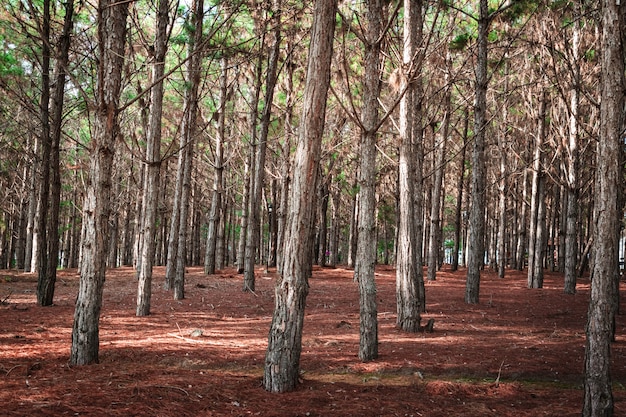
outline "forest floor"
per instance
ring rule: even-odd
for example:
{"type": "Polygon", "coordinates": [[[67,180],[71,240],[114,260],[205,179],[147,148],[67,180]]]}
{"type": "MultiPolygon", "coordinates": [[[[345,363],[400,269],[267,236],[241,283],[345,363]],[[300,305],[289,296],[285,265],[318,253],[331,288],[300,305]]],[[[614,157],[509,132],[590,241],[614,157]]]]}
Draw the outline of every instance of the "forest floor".
{"type": "MultiPolygon", "coordinates": [[[[582,379],[589,280],[580,280],[576,296],[562,294],[562,275],[547,273],[543,290],[527,290],[525,274],[510,271],[504,280],[488,269],[482,275],[480,305],[464,304],[464,270],[452,274],[445,265],[434,282],[426,282],[427,310],[422,320],[435,319],[434,332],[411,334],[396,330],[395,269],[382,266],[377,269],[379,336],[379,360],[364,364],[358,359],[359,329],[358,291],[351,269],[314,268],[306,310],[301,361],[301,383],[295,392],[280,394],[266,393],[261,384],[267,336],[273,310],[275,274],[258,270],[255,294],[242,292],[242,277],[231,269],[207,277],[200,268],[188,268],[184,301],[174,301],[171,293],[161,289],[165,270],[156,267],[150,317],[135,317],[136,282],[132,268],[108,270],[100,323],[100,364],[80,367],[68,367],[72,323],[79,278],[75,270],[59,271],[53,307],[36,307],[36,275],[0,270],[0,414],[7,416],[269,416],[472,416],[579,416],[582,408],[582,379]]],[[[618,338],[612,347],[615,415],[626,415],[626,316],[618,316],[618,338]]]]}

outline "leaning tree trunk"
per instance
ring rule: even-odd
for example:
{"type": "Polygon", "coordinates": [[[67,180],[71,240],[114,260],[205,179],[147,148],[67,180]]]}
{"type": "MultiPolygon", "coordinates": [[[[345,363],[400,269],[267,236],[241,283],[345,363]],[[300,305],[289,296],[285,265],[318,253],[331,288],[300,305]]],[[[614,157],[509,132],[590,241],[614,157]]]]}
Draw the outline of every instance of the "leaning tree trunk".
{"type": "Polygon", "coordinates": [[[266,77],[265,96],[265,105],[261,122],[261,129],[255,157],[254,169],[251,182],[251,188],[248,215],[248,225],[246,239],[244,271],[244,291],[255,291],[255,279],[254,270],[256,254],[258,247],[261,224],[260,211],[265,178],[265,165],[269,127],[271,120],[273,98],[277,76],[277,68],[281,42],[280,23],[281,7],[280,0],[275,0],[274,11],[273,9],[274,41],[270,53],[266,77]]]}
{"type": "Polygon", "coordinates": [[[484,253],[485,218],[485,197],[486,167],[484,152],[487,123],[486,116],[486,99],[488,83],[487,68],[488,48],[487,37],[490,19],[488,13],[488,0],[480,0],[480,13],[478,21],[478,40],[477,61],[475,73],[476,77],[476,84],[474,116],[474,144],[472,154],[471,204],[469,216],[469,222],[467,264],[467,276],[465,298],[466,303],[477,304],[479,301],[480,271],[483,265],[484,253]]]}
{"type": "Polygon", "coordinates": [[[610,345],[613,335],[615,307],[614,298],[616,294],[614,284],[618,275],[618,223],[623,215],[620,207],[618,211],[618,190],[623,181],[621,163],[623,140],[621,135],[624,127],[624,69],[623,29],[626,6],[612,0],[602,0],[602,25],[601,48],[602,53],[600,123],[600,135],[598,145],[594,215],[595,225],[595,258],[586,332],[586,342],[584,372],[584,394],[583,417],[613,416],[614,406],[610,373],[611,363],[611,352],[610,345]]]}
{"type": "Polygon", "coordinates": [[[363,91],[363,106],[361,118],[361,132],[359,182],[359,195],[357,249],[354,276],[359,285],[360,303],[360,335],[359,358],[363,361],[369,361],[378,358],[378,330],[375,274],[376,254],[376,199],[375,195],[376,175],[376,140],[379,117],[378,112],[378,102],[380,91],[380,59],[382,23],[384,5],[382,0],[367,0],[367,27],[365,37],[365,53],[363,91]]]}
{"type": "MultiPolygon", "coordinates": [[[[421,303],[418,276],[422,273],[422,269],[418,262],[418,253],[422,249],[417,247],[416,240],[415,213],[415,193],[418,186],[415,180],[416,166],[415,143],[417,139],[413,137],[413,123],[421,123],[421,117],[414,117],[418,109],[414,105],[415,91],[414,84],[421,82],[421,69],[415,68],[415,81],[411,74],[406,74],[401,77],[400,91],[405,93],[400,102],[400,112],[399,123],[401,140],[398,170],[398,189],[399,196],[396,265],[396,289],[397,317],[396,324],[400,329],[410,332],[418,332],[420,323],[422,307],[421,303]]],[[[412,62],[415,58],[415,51],[420,42],[422,0],[404,0],[404,34],[403,63],[406,68],[410,68],[412,62]]]]}
{"type": "Polygon", "coordinates": [[[82,257],[80,271],[80,279],[73,324],[70,365],[84,365],[98,362],[99,344],[99,321],[106,267],[108,220],[110,208],[112,166],[118,132],[118,110],[125,46],[128,3],[111,0],[99,0],[97,21],[98,59],[94,125],[94,134],[90,151],[90,176],[85,196],[83,214],[84,235],[82,243],[82,257]]]}
{"type": "Polygon", "coordinates": [[[161,125],[163,105],[163,81],[160,79],[164,76],[167,47],[169,0],[159,0],[155,42],[152,69],[152,82],[156,83],[150,91],[150,110],[147,135],[146,156],[147,165],[143,198],[142,237],[143,241],[139,264],[136,316],[145,316],[150,314],[152,275],[156,247],[157,219],[159,204],[161,156],[160,152],[161,142],[161,125]]]}
{"type": "Polygon", "coordinates": [[[205,274],[214,274],[216,269],[216,254],[218,234],[218,229],[220,225],[220,214],[222,210],[222,196],[223,192],[222,188],[224,167],[223,166],[223,145],[225,137],[225,114],[227,95],[227,57],[222,57],[220,64],[221,69],[220,84],[220,98],[218,114],[218,129],[215,141],[214,174],[214,180],[211,205],[210,209],[207,236],[204,265],[204,270],[205,274]]]}
{"type": "Polygon", "coordinates": [[[283,272],[276,285],[275,309],[268,337],[268,346],[266,354],[263,384],[266,390],[273,392],[281,392],[293,390],[297,385],[300,375],[299,366],[306,297],[308,292],[308,280],[312,269],[311,235],[315,206],[313,190],[316,184],[324,125],[327,91],[330,84],[330,72],[337,0],[317,0],[315,4],[314,20],[312,29],[307,74],[298,144],[294,161],[294,168],[284,246],[283,272]]]}

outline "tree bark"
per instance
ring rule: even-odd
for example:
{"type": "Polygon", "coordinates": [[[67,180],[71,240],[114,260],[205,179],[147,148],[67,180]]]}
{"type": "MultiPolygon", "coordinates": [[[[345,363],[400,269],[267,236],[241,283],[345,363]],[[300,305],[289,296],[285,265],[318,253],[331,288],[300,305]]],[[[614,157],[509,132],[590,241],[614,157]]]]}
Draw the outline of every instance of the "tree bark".
{"type": "Polygon", "coordinates": [[[477,61],[475,70],[476,84],[474,115],[474,143],[472,153],[472,168],[471,201],[469,220],[467,264],[467,277],[465,297],[465,303],[475,304],[479,302],[480,273],[484,260],[485,210],[485,199],[486,166],[484,152],[487,122],[486,117],[486,99],[488,83],[487,69],[488,47],[487,37],[490,23],[487,0],[480,0],[480,9],[478,21],[478,40],[477,61]]]}
{"type": "Polygon", "coordinates": [[[579,174],[578,125],[580,93],[579,39],[581,34],[578,25],[574,24],[572,28],[572,58],[574,62],[572,69],[574,78],[570,96],[570,111],[567,154],[567,184],[566,191],[567,195],[565,235],[564,276],[564,293],[573,295],[576,291],[576,267],[578,259],[578,242],[577,237],[579,232],[578,219],[578,206],[579,202],[578,179],[579,174]]]}
{"type": "Polygon", "coordinates": [[[621,135],[624,125],[624,35],[623,31],[626,6],[612,0],[602,0],[602,30],[601,41],[602,63],[601,78],[600,135],[598,144],[594,218],[595,226],[595,258],[586,332],[586,342],[584,372],[584,401],[582,413],[583,417],[613,416],[614,408],[610,371],[611,363],[611,344],[615,315],[615,282],[619,273],[617,256],[618,240],[618,223],[623,216],[621,207],[618,208],[618,190],[623,181],[621,166],[623,140],[621,135]]]}
{"type": "Polygon", "coordinates": [[[365,53],[363,89],[363,105],[361,119],[362,128],[361,132],[359,180],[359,196],[357,248],[354,276],[359,285],[360,303],[360,335],[359,358],[363,361],[369,361],[378,358],[378,331],[375,271],[377,242],[376,235],[376,198],[375,194],[376,180],[376,155],[377,125],[379,120],[378,105],[380,90],[380,60],[382,21],[384,7],[383,0],[368,0],[366,14],[365,53]]]}
{"type": "Polygon", "coordinates": [[[53,295],[54,283],[50,287],[47,276],[48,253],[47,242],[47,222],[49,202],[50,176],[51,135],[50,124],[50,62],[51,58],[50,39],[50,0],[43,0],[43,14],[41,28],[42,46],[41,67],[41,95],[40,104],[41,142],[41,167],[39,185],[39,191],[37,228],[38,234],[36,255],[38,268],[37,301],[38,305],[49,305],[48,299],[53,295]]]}
{"type": "MultiPolygon", "coordinates": [[[[401,77],[400,92],[404,91],[400,106],[399,126],[401,139],[398,169],[398,221],[396,257],[396,292],[397,314],[396,324],[400,329],[410,332],[418,332],[420,323],[422,307],[419,295],[419,276],[422,272],[422,268],[418,263],[418,253],[422,250],[416,246],[417,239],[415,221],[415,198],[416,188],[421,191],[420,184],[416,184],[415,177],[416,166],[415,143],[418,139],[413,137],[413,125],[415,117],[420,124],[422,115],[415,115],[417,109],[414,105],[415,92],[414,83],[421,83],[421,68],[415,70],[415,79],[408,79],[413,74],[405,74],[401,77]]],[[[421,18],[422,0],[404,0],[404,27],[403,70],[408,71],[415,58],[415,52],[421,40],[421,18]]]]}
{"type": "Polygon", "coordinates": [[[161,126],[163,107],[163,93],[164,89],[163,82],[159,80],[163,77],[165,69],[165,61],[167,50],[167,43],[169,16],[169,0],[159,0],[158,4],[154,50],[151,79],[155,83],[150,92],[150,110],[147,135],[146,156],[147,168],[145,178],[143,201],[142,229],[143,229],[142,237],[143,241],[141,255],[139,263],[136,316],[145,316],[150,314],[152,275],[156,247],[157,219],[159,204],[161,156],[161,126]]]}
{"type": "Polygon", "coordinates": [[[189,203],[191,191],[191,175],[197,118],[198,102],[198,94],[202,56],[199,49],[202,38],[203,18],[204,14],[203,0],[194,0],[192,7],[193,12],[191,25],[193,29],[191,38],[187,48],[189,59],[187,64],[186,77],[188,86],[185,91],[183,117],[181,131],[175,197],[170,231],[166,272],[166,288],[174,288],[174,299],[179,300],[184,298],[184,285],[187,248],[187,238],[189,203]]]}
{"type": "Polygon", "coordinates": [[[459,171],[457,185],[457,196],[455,212],[455,222],[454,245],[452,257],[451,270],[454,271],[458,271],[459,261],[459,251],[463,248],[461,245],[461,241],[463,225],[463,198],[465,179],[466,165],[466,155],[467,141],[469,126],[469,112],[466,108],[465,115],[463,133],[463,141],[459,159],[459,171]]]}
{"type": "Polygon", "coordinates": [[[260,210],[265,178],[265,165],[269,127],[271,121],[272,105],[277,76],[277,71],[281,40],[280,26],[281,18],[281,0],[274,0],[272,21],[274,38],[268,61],[265,90],[265,105],[261,121],[261,128],[258,145],[254,156],[255,161],[251,184],[251,189],[248,216],[248,225],[246,239],[244,274],[244,291],[254,292],[255,286],[254,266],[259,242],[259,236],[261,225],[260,210]]]}
{"type": "Polygon", "coordinates": [[[207,239],[204,264],[204,270],[205,274],[214,274],[216,269],[216,254],[218,234],[218,230],[220,223],[220,216],[222,209],[222,193],[223,173],[224,169],[223,162],[223,145],[225,138],[225,115],[227,95],[227,70],[228,62],[226,57],[222,57],[220,63],[221,70],[220,83],[220,94],[217,135],[215,141],[214,172],[214,180],[207,234],[207,239]]]}
{"type": "Polygon", "coordinates": [[[541,288],[543,284],[542,254],[545,224],[545,203],[544,199],[545,189],[545,180],[543,170],[543,151],[542,149],[544,140],[546,119],[546,89],[542,87],[542,94],[540,99],[537,123],[537,133],[535,140],[533,162],[533,172],[531,192],[530,220],[528,246],[528,260],[527,283],[528,288],[541,288]]]}
{"type": "Polygon", "coordinates": [[[276,286],[276,295],[275,308],[268,338],[268,346],[266,354],[263,384],[266,390],[273,392],[281,392],[293,390],[297,385],[300,374],[299,366],[305,305],[312,265],[311,252],[311,231],[313,224],[316,176],[318,172],[324,126],[327,92],[330,82],[330,72],[337,0],[317,0],[315,4],[314,20],[311,35],[306,84],[304,94],[300,133],[295,157],[285,241],[283,272],[276,286]]]}
{"type": "Polygon", "coordinates": [[[126,35],[126,21],[128,13],[128,3],[111,0],[99,0],[97,19],[98,58],[94,127],[94,136],[90,151],[90,176],[86,192],[83,211],[84,237],[82,243],[82,256],[79,287],[74,316],[70,361],[70,365],[84,365],[98,362],[99,344],[99,321],[106,268],[106,256],[108,228],[108,219],[110,208],[111,174],[116,140],[118,132],[118,104],[120,94],[126,35]]]}

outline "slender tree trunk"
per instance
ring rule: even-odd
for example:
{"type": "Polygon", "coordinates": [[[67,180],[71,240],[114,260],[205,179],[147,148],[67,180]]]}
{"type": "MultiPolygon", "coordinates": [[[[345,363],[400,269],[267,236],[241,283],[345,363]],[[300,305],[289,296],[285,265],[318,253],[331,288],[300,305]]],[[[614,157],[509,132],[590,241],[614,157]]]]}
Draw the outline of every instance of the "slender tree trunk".
{"type": "Polygon", "coordinates": [[[314,193],[308,192],[315,188],[323,133],[327,92],[330,82],[330,70],[337,0],[317,0],[315,4],[314,20],[312,30],[306,81],[298,145],[294,161],[294,171],[286,233],[283,272],[276,285],[276,303],[268,338],[268,346],[266,354],[263,384],[266,390],[273,392],[281,392],[293,390],[297,385],[300,374],[299,366],[304,315],[308,284],[312,266],[310,240],[315,203],[314,193]]]}
{"type": "Polygon", "coordinates": [[[274,0],[273,9],[273,31],[274,39],[268,62],[265,90],[265,105],[261,122],[261,128],[258,145],[256,150],[249,206],[249,215],[246,242],[244,273],[244,291],[255,291],[255,278],[254,273],[255,257],[258,247],[258,238],[261,228],[260,209],[264,184],[265,164],[269,127],[271,120],[273,97],[276,83],[278,62],[281,40],[280,26],[281,18],[281,0],[274,0]]]}
{"type": "MultiPolygon", "coordinates": [[[[295,65],[292,61],[292,54],[289,53],[285,62],[286,72],[286,104],[284,124],[285,135],[281,150],[282,156],[280,189],[280,201],[277,212],[277,240],[278,244],[277,251],[277,272],[282,273],[283,248],[284,244],[285,225],[287,216],[288,200],[290,184],[291,155],[291,140],[294,129],[292,120],[295,97],[293,85],[293,78],[295,65]]],[[[292,36],[288,36],[286,40],[288,52],[292,50],[293,44],[292,36]]]]}
{"type": "Polygon", "coordinates": [[[580,94],[579,40],[580,32],[578,25],[574,24],[572,28],[572,44],[571,48],[574,62],[572,69],[574,76],[573,84],[570,94],[570,112],[567,157],[567,201],[566,210],[564,272],[564,292],[573,295],[576,291],[576,271],[578,248],[578,242],[577,237],[579,232],[578,219],[578,204],[579,197],[578,184],[579,168],[578,131],[578,121],[580,94]]]}
{"type": "Polygon", "coordinates": [[[475,73],[476,77],[476,84],[474,116],[474,142],[472,158],[471,206],[469,216],[468,248],[467,259],[467,277],[465,297],[465,303],[475,304],[479,302],[480,273],[484,260],[485,212],[485,199],[486,166],[484,153],[487,122],[486,117],[486,99],[488,84],[487,69],[488,47],[487,38],[490,21],[487,0],[480,0],[480,13],[478,21],[478,37],[477,41],[478,47],[475,73]]]}
{"type": "Polygon", "coordinates": [[[222,57],[220,64],[221,69],[220,84],[220,97],[217,134],[215,142],[214,177],[213,192],[208,224],[206,250],[205,252],[204,269],[205,274],[214,274],[216,267],[216,253],[218,233],[222,208],[222,196],[223,192],[222,188],[224,167],[223,164],[223,145],[225,138],[225,115],[227,95],[227,72],[228,62],[226,57],[222,57]]]}
{"type": "Polygon", "coordinates": [[[118,133],[118,105],[120,92],[126,35],[126,21],[128,13],[128,3],[109,0],[99,0],[97,17],[98,61],[95,107],[94,136],[90,153],[90,176],[85,197],[83,214],[84,236],[82,244],[82,256],[79,287],[74,316],[70,361],[70,365],[84,365],[98,362],[99,344],[99,321],[106,267],[106,246],[110,206],[111,174],[116,141],[118,133]]]}
{"type": "MultiPolygon", "coordinates": [[[[421,68],[415,69],[416,76],[414,80],[409,80],[410,74],[404,74],[401,78],[400,91],[405,91],[400,104],[400,115],[399,119],[401,140],[398,170],[398,223],[396,251],[396,292],[397,314],[396,324],[400,329],[410,332],[418,332],[420,323],[422,307],[419,292],[419,276],[422,272],[421,266],[418,262],[418,253],[422,250],[416,246],[417,239],[415,223],[415,198],[416,188],[422,189],[415,181],[416,167],[415,143],[417,139],[413,137],[413,126],[416,110],[414,105],[415,89],[411,83],[421,83],[421,68]]],[[[415,52],[420,41],[421,33],[421,18],[422,0],[404,0],[404,31],[403,64],[404,68],[410,68],[412,62],[415,58],[415,52]]],[[[417,116],[419,122],[422,118],[417,116]]]]}
{"type": "Polygon", "coordinates": [[[521,206],[518,224],[518,238],[516,250],[516,259],[517,269],[521,271],[524,267],[526,262],[525,258],[526,256],[527,243],[526,239],[527,233],[526,222],[528,202],[528,169],[524,169],[522,180],[522,197],[519,205],[521,206]]]}
{"type": "MultiPolygon", "coordinates": [[[[433,282],[436,278],[436,273],[439,268],[439,264],[441,241],[441,222],[440,218],[441,204],[441,198],[444,172],[445,154],[445,143],[448,132],[449,120],[449,104],[445,104],[448,108],[443,123],[443,132],[439,135],[435,135],[435,161],[432,196],[430,222],[428,262],[428,280],[433,282]]],[[[446,100],[449,102],[449,96],[446,100]]]]}
{"type": "Polygon", "coordinates": [[[51,304],[55,284],[48,281],[47,272],[48,259],[47,236],[48,210],[50,198],[49,192],[50,186],[50,164],[51,144],[52,140],[50,126],[50,62],[51,58],[50,39],[50,0],[43,0],[43,19],[41,27],[42,47],[41,65],[42,79],[40,106],[41,138],[41,168],[39,185],[38,216],[38,239],[37,254],[39,270],[38,269],[37,303],[44,306],[51,304]]]}
{"type": "Polygon", "coordinates": [[[459,159],[459,173],[457,185],[457,196],[455,212],[455,223],[454,244],[451,268],[453,272],[458,270],[459,262],[459,252],[462,247],[461,245],[461,241],[463,225],[463,196],[465,180],[465,173],[466,169],[465,164],[467,141],[469,126],[469,111],[466,109],[465,113],[463,135],[463,141],[459,159]]]}
{"type": "Polygon", "coordinates": [[[52,305],[55,285],[59,251],[59,221],[61,186],[60,171],[60,143],[62,131],[64,93],[66,77],[66,69],[69,59],[70,37],[73,25],[73,0],[69,0],[65,5],[65,13],[63,30],[58,43],[57,61],[55,67],[56,76],[54,94],[52,98],[52,119],[49,134],[50,151],[49,158],[49,182],[47,212],[43,211],[42,216],[45,220],[45,224],[40,224],[40,228],[46,228],[45,235],[42,235],[42,244],[40,248],[48,253],[41,259],[38,284],[38,304],[45,306],[52,305]]]}
{"type": "Polygon", "coordinates": [[[143,240],[141,256],[139,264],[136,316],[145,316],[150,314],[152,275],[156,246],[157,224],[157,218],[159,206],[161,155],[161,125],[163,105],[163,81],[158,81],[163,77],[165,69],[165,60],[167,49],[167,41],[169,17],[169,0],[159,0],[158,5],[154,51],[151,80],[155,83],[150,92],[150,111],[148,124],[146,154],[147,168],[144,187],[143,206],[144,213],[142,217],[143,240]]]}
{"type": "Polygon", "coordinates": [[[188,52],[189,60],[187,64],[186,77],[188,86],[185,92],[183,116],[180,138],[180,145],[174,204],[170,231],[166,272],[166,289],[174,288],[174,299],[179,300],[184,298],[184,279],[187,249],[187,238],[189,203],[191,191],[191,175],[193,154],[194,138],[196,128],[198,92],[200,77],[200,68],[202,56],[198,49],[202,38],[203,16],[203,0],[194,0],[192,7],[193,13],[192,18],[193,35],[188,45],[188,52]]]}
{"type": "Polygon", "coordinates": [[[500,156],[499,167],[498,194],[498,219],[497,242],[497,254],[496,258],[498,267],[498,274],[499,278],[505,278],[506,260],[506,226],[507,222],[506,209],[507,179],[506,175],[507,161],[508,120],[508,81],[509,67],[508,60],[505,64],[505,81],[504,94],[505,94],[502,119],[503,121],[500,133],[498,137],[498,148],[500,156]]]}
{"type": "Polygon", "coordinates": [[[624,16],[626,5],[610,0],[602,0],[602,25],[601,46],[602,56],[600,122],[600,134],[598,146],[596,179],[594,220],[596,224],[595,257],[587,324],[584,372],[584,401],[582,413],[583,417],[613,416],[614,408],[610,371],[611,365],[611,351],[610,344],[613,337],[615,314],[615,284],[618,273],[618,223],[623,216],[621,205],[618,210],[618,189],[623,184],[622,157],[624,118],[623,112],[624,106],[624,16]]]}
{"type": "Polygon", "coordinates": [[[354,276],[359,285],[360,303],[360,337],[359,358],[363,361],[369,361],[378,358],[378,330],[375,274],[376,254],[376,198],[375,194],[376,178],[376,155],[377,125],[379,120],[378,109],[378,102],[380,91],[380,40],[384,5],[382,0],[367,0],[366,22],[364,75],[363,86],[363,105],[361,119],[362,126],[360,147],[359,190],[359,208],[356,262],[354,276]]]}
{"type": "Polygon", "coordinates": [[[538,117],[538,129],[534,148],[530,219],[528,247],[528,280],[527,284],[528,288],[541,288],[543,283],[543,277],[541,261],[543,244],[543,234],[545,226],[545,203],[544,199],[545,187],[545,180],[543,170],[543,152],[542,150],[545,132],[546,106],[547,97],[545,88],[542,88],[542,95],[540,99],[538,117]]]}

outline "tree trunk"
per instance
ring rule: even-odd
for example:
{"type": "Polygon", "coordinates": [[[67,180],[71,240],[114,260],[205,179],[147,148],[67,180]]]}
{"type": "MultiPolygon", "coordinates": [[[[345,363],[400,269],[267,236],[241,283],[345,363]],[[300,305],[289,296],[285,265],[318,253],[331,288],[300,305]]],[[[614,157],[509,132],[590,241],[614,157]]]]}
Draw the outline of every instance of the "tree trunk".
{"type": "Polygon", "coordinates": [[[579,166],[578,133],[578,121],[580,94],[579,38],[580,32],[578,25],[572,25],[572,57],[574,61],[572,68],[574,78],[570,95],[570,112],[567,154],[567,201],[566,210],[564,270],[564,292],[573,295],[576,291],[576,271],[578,248],[578,242],[577,237],[579,232],[578,219],[579,190],[578,186],[579,166]]]}
{"type": "Polygon", "coordinates": [[[43,20],[41,26],[42,47],[41,66],[41,77],[42,81],[40,105],[41,139],[41,167],[39,184],[38,219],[37,263],[39,267],[38,273],[37,300],[38,305],[46,306],[51,304],[54,290],[54,283],[49,282],[47,271],[48,259],[47,236],[48,210],[50,198],[49,192],[50,186],[50,158],[52,142],[50,124],[50,62],[51,58],[50,39],[50,0],[43,0],[43,20]]]}
{"type": "Polygon", "coordinates": [[[477,304],[479,301],[480,271],[483,265],[484,259],[485,213],[485,199],[486,166],[484,152],[487,122],[486,117],[486,99],[488,84],[487,69],[488,47],[487,38],[490,20],[488,13],[488,0],[480,0],[480,13],[478,21],[477,60],[475,73],[476,77],[476,84],[474,117],[474,142],[472,156],[471,202],[469,219],[467,266],[467,277],[465,297],[465,303],[477,304]]]}
{"type": "Polygon", "coordinates": [[[265,165],[269,127],[271,120],[273,97],[276,83],[278,62],[281,40],[280,26],[281,18],[281,0],[274,0],[272,21],[274,40],[268,61],[265,90],[265,105],[261,122],[261,130],[255,156],[255,161],[251,185],[248,225],[246,239],[244,274],[244,291],[255,291],[255,278],[254,274],[255,256],[258,249],[259,235],[261,228],[260,210],[264,185],[265,165]]]}
{"type": "MultiPolygon", "coordinates": [[[[449,118],[449,109],[444,116],[443,127],[443,132],[439,135],[435,133],[435,162],[433,183],[431,207],[429,240],[428,263],[428,280],[433,282],[436,278],[436,273],[439,268],[439,264],[441,243],[441,223],[440,218],[442,186],[443,182],[445,158],[445,142],[448,134],[449,118]]],[[[446,92],[447,98],[447,106],[449,107],[450,96],[446,92]]]]}
{"type": "Polygon", "coordinates": [[[463,141],[459,159],[459,174],[457,184],[457,196],[455,212],[455,222],[454,245],[452,257],[451,270],[457,272],[460,261],[459,263],[459,252],[462,248],[461,243],[463,224],[463,195],[465,180],[465,175],[466,169],[465,164],[467,141],[469,126],[469,111],[466,109],[465,113],[463,135],[463,141]]]}
{"type": "Polygon", "coordinates": [[[314,20],[312,29],[306,83],[303,100],[303,106],[298,144],[294,161],[294,169],[286,231],[283,270],[281,278],[277,281],[275,309],[268,337],[268,346],[266,354],[263,384],[266,390],[273,392],[281,392],[293,390],[297,385],[300,375],[299,364],[306,297],[308,292],[308,281],[312,266],[310,240],[315,203],[314,193],[308,192],[315,187],[321,151],[327,93],[330,82],[330,69],[337,0],[317,0],[315,4],[314,20]]]}
{"type": "MultiPolygon", "coordinates": [[[[284,243],[285,225],[287,216],[288,200],[290,184],[290,157],[291,141],[294,131],[293,122],[292,122],[295,97],[293,85],[293,80],[294,70],[296,65],[292,62],[293,56],[290,52],[286,57],[285,67],[287,72],[286,77],[286,100],[284,126],[285,135],[281,150],[282,156],[282,161],[280,175],[280,201],[277,211],[277,272],[282,274],[283,250],[284,243]]],[[[286,40],[288,52],[292,50],[293,36],[288,36],[286,40]]]]}
{"type": "Polygon", "coordinates": [[[186,74],[188,86],[185,92],[182,123],[174,204],[170,229],[166,274],[166,289],[174,289],[174,299],[179,300],[184,298],[184,279],[187,249],[187,237],[189,202],[191,191],[191,175],[197,116],[198,100],[198,93],[202,55],[198,49],[202,39],[203,15],[203,0],[194,0],[192,7],[193,12],[191,26],[193,27],[192,36],[187,47],[188,60],[186,74]]]}
{"type": "Polygon", "coordinates": [[[543,244],[543,234],[545,227],[545,203],[544,199],[545,181],[543,170],[543,144],[545,132],[546,116],[546,89],[542,87],[542,94],[540,99],[537,124],[538,122],[538,127],[534,148],[530,214],[530,221],[528,245],[528,263],[527,284],[528,288],[541,288],[543,283],[543,276],[541,263],[543,244]]]}
{"type": "Polygon", "coordinates": [[[380,42],[384,5],[382,0],[368,0],[366,14],[365,53],[363,91],[363,105],[361,119],[361,140],[360,147],[358,228],[356,261],[354,274],[359,286],[360,302],[360,335],[359,358],[363,361],[369,361],[378,358],[378,331],[375,275],[376,253],[376,198],[375,194],[376,178],[376,147],[380,85],[380,42]]]}
{"type": "Polygon", "coordinates": [[[163,77],[165,70],[169,16],[169,0],[158,0],[158,6],[157,17],[151,80],[157,83],[151,87],[150,96],[150,110],[147,135],[146,154],[147,167],[144,184],[142,227],[143,231],[142,236],[143,241],[141,255],[139,263],[136,316],[145,316],[150,314],[152,278],[152,273],[155,255],[157,228],[157,218],[159,206],[161,155],[161,124],[163,108],[163,82],[159,80],[163,77]]]}
{"type": "Polygon", "coordinates": [[[615,315],[615,282],[619,273],[617,256],[618,240],[618,223],[624,217],[620,207],[618,211],[618,190],[623,182],[621,162],[623,140],[621,135],[624,124],[624,60],[623,39],[624,16],[626,6],[611,0],[602,0],[602,24],[601,49],[602,53],[600,123],[600,134],[598,144],[594,220],[595,224],[595,258],[586,332],[586,342],[584,372],[584,401],[582,413],[583,417],[613,416],[614,406],[610,373],[611,363],[611,344],[615,315]]]}
{"type": "MultiPolygon", "coordinates": [[[[412,74],[404,74],[401,78],[400,91],[405,91],[400,104],[400,114],[399,118],[401,142],[398,169],[398,223],[396,253],[396,289],[397,317],[396,324],[400,329],[410,332],[418,332],[420,323],[422,307],[419,290],[419,280],[418,276],[422,273],[422,269],[418,262],[418,253],[422,250],[416,246],[417,239],[415,223],[415,198],[416,188],[421,191],[421,186],[415,182],[416,169],[415,142],[420,139],[413,137],[413,122],[421,123],[421,115],[416,115],[416,107],[414,106],[415,92],[414,83],[421,83],[421,67],[416,70],[415,80],[408,81],[412,74]]],[[[421,40],[421,19],[422,0],[404,0],[404,30],[403,67],[410,68],[411,64],[415,58],[415,51],[421,40]]]]}
{"type": "Polygon", "coordinates": [[[108,219],[110,208],[111,174],[116,141],[118,133],[118,105],[120,93],[126,34],[126,20],[128,13],[128,3],[109,0],[101,0],[98,5],[97,19],[98,59],[94,127],[94,135],[90,152],[90,176],[84,200],[84,238],[82,242],[82,256],[79,287],[74,316],[70,361],[70,365],[84,365],[98,362],[99,344],[99,321],[106,267],[106,256],[108,228],[108,219]]]}
{"type": "Polygon", "coordinates": [[[220,99],[218,113],[218,130],[215,142],[214,177],[213,192],[209,217],[204,265],[204,270],[205,274],[214,274],[216,269],[216,254],[218,234],[218,230],[220,223],[220,216],[222,209],[222,196],[223,192],[222,188],[224,167],[223,164],[223,145],[225,137],[225,115],[227,95],[227,72],[228,62],[226,57],[222,57],[220,64],[221,69],[220,84],[220,99]]]}

